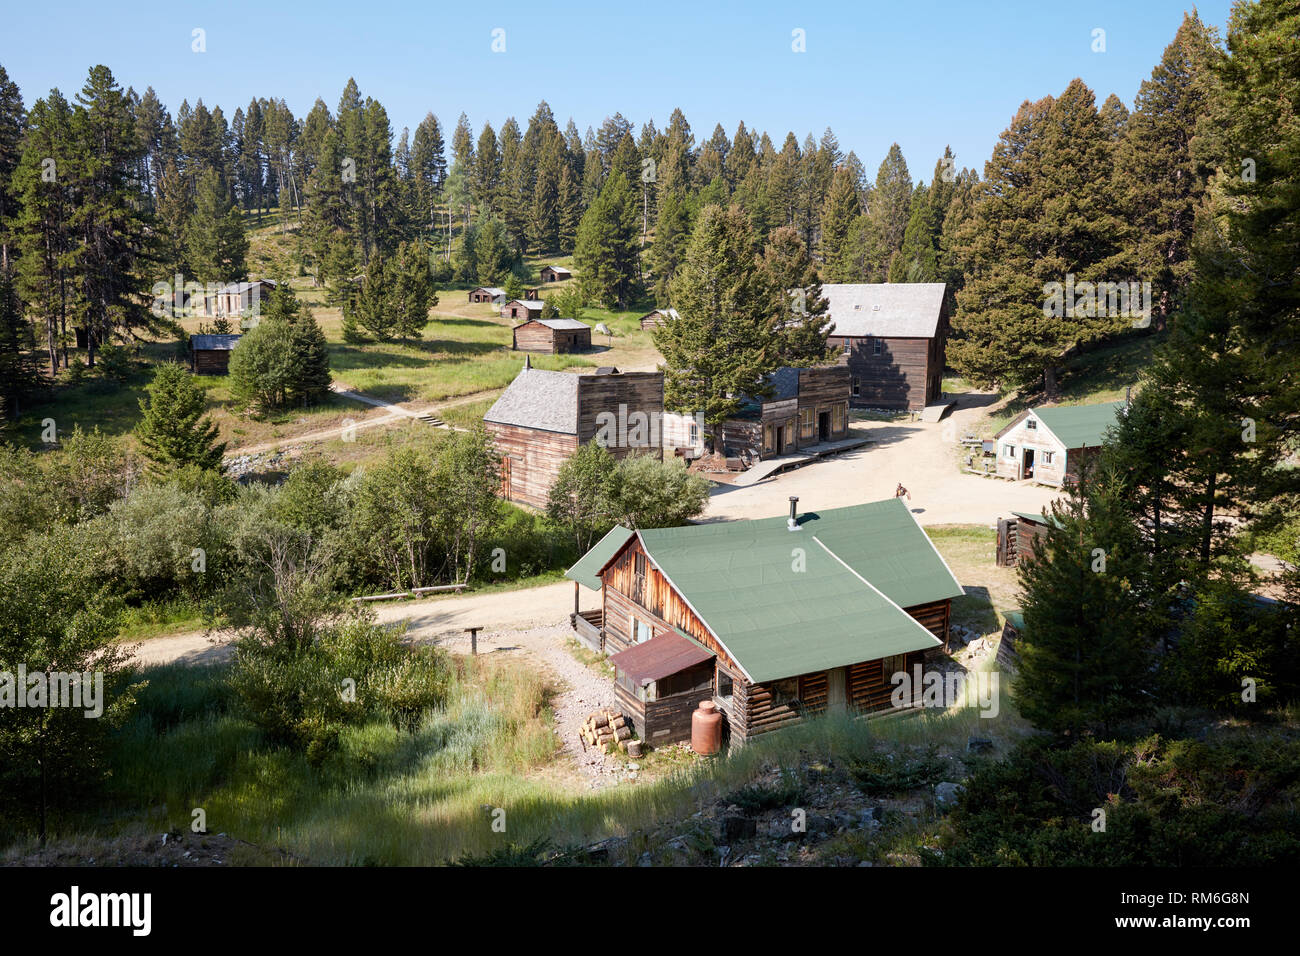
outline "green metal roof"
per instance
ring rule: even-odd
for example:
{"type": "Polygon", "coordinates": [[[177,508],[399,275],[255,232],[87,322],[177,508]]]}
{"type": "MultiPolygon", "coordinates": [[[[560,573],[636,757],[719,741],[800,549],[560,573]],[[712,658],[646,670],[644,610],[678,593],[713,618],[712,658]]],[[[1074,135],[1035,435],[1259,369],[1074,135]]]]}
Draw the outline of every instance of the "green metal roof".
{"type": "Polygon", "coordinates": [[[1045,424],[1067,449],[1100,446],[1104,441],[1107,430],[1116,423],[1118,411],[1126,406],[1124,400],[1109,403],[1069,406],[1057,406],[1034,408],[1031,413],[1045,424]]]}
{"type": "Polygon", "coordinates": [[[573,566],[565,572],[567,577],[594,591],[599,591],[603,588],[598,575],[605,565],[623,546],[635,532],[621,525],[613,528],[598,542],[573,566]]]}
{"type": "Polygon", "coordinates": [[[753,681],[761,682],[938,646],[941,642],[901,608],[957,596],[963,592],[901,499],[890,500],[802,515],[799,532],[788,531],[785,517],[639,531],[647,553],[753,681]]]}
{"type": "Polygon", "coordinates": [[[1050,515],[1025,513],[1013,511],[1011,513],[1015,516],[1035,523],[1048,525],[1059,528],[1060,524],[1054,516],[1050,515]]]}

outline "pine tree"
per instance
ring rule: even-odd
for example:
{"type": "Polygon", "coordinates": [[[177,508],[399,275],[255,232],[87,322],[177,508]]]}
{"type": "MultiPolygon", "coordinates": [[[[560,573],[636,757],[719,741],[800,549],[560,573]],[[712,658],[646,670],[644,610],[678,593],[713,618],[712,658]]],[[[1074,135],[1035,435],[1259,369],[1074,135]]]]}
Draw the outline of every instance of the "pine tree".
{"type": "Polygon", "coordinates": [[[32,326],[24,316],[11,268],[0,267],[0,419],[15,419],[24,409],[25,402],[42,384],[34,351],[35,341],[32,326]]]}
{"type": "Polygon", "coordinates": [[[823,264],[823,271],[829,281],[853,281],[839,278],[839,264],[855,221],[862,211],[852,171],[848,166],[842,165],[835,170],[821,215],[821,238],[819,250],[823,264]]]}
{"type": "Polygon", "coordinates": [[[142,416],[134,431],[143,453],[150,463],[150,471],[158,477],[193,464],[203,470],[221,471],[225,444],[216,442],[218,428],[206,414],[206,392],[181,364],[165,363],[158,366],[143,398],[139,402],[142,416]]]}
{"type": "Polygon", "coordinates": [[[889,273],[889,281],[903,283],[934,282],[938,280],[938,266],[937,251],[935,247],[933,222],[935,215],[930,203],[930,190],[922,183],[916,189],[911,200],[908,223],[899,252],[892,260],[889,273]]]}
{"type": "Polygon", "coordinates": [[[18,85],[10,80],[4,68],[0,65],[0,270],[12,269],[11,258],[16,241],[13,230],[18,217],[20,198],[13,178],[23,153],[23,136],[26,124],[26,116],[18,85]]]}
{"type": "Polygon", "coordinates": [[[403,338],[419,338],[429,319],[429,309],[438,303],[438,299],[434,290],[427,246],[421,240],[413,240],[399,246],[395,267],[393,271],[393,287],[390,301],[395,320],[394,333],[403,338]]]}
{"type": "Polygon", "coordinates": [[[888,272],[894,256],[901,248],[909,218],[913,186],[908,168],[898,143],[893,143],[879,168],[868,210],[883,244],[887,259],[879,263],[879,271],[888,272]]]}
{"type": "Polygon", "coordinates": [[[636,292],[639,269],[639,245],[638,210],[636,200],[623,174],[617,171],[611,174],[596,200],[585,213],[579,226],[575,252],[575,262],[584,287],[592,296],[609,305],[624,308],[631,302],[636,292]]]}
{"type": "Polygon", "coordinates": [[[788,365],[806,366],[825,361],[830,357],[827,341],[829,323],[826,316],[829,303],[823,296],[815,265],[799,233],[791,226],[772,231],[757,266],[772,299],[767,321],[765,363],[772,368],[788,365]]]}
{"type": "Polygon", "coordinates": [[[217,172],[209,169],[204,172],[199,180],[195,205],[186,229],[186,246],[188,262],[201,283],[227,283],[241,280],[247,273],[246,257],[249,245],[239,210],[230,200],[217,172]]]}

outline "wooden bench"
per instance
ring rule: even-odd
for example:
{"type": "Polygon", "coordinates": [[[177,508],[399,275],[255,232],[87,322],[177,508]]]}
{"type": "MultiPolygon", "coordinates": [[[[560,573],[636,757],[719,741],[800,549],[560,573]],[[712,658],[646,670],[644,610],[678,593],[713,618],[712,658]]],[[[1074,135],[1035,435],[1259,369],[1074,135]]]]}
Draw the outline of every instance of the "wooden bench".
{"type": "Polygon", "coordinates": [[[435,593],[453,592],[459,593],[468,587],[466,583],[414,588],[408,591],[362,596],[352,598],[352,602],[367,602],[410,598],[435,593]]]}

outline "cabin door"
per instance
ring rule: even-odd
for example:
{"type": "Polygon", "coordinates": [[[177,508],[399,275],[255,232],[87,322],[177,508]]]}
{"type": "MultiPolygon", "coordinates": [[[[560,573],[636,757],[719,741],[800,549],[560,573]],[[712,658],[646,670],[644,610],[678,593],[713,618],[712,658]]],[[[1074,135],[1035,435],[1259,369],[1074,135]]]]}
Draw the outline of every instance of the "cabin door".
{"type": "Polygon", "coordinates": [[[844,713],[847,708],[847,701],[846,680],[847,668],[841,667],[827,671],[827,708],[829,713],[844,713]]]}
{"type": "Polygon", "coordinates": [[[1025,448],[1023,452],[1023,465],[1021,477],[1025,479],[1033,478],[1034,472],[1035,451],[1031,448],[1025,448]]]}
{"type": "Polygon", "coordinates": [[[818,434],[820,443],[829,441],[831,432],[830,423],[831,416],[829,411],[819,412],[818,419],[818,434]]]}

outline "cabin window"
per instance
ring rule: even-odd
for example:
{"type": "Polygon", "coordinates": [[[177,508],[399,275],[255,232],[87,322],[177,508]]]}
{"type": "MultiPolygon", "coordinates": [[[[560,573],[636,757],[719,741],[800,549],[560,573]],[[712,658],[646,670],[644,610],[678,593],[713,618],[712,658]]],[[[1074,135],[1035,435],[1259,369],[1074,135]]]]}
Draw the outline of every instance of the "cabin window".
{"type": "Polygon", "coordinates": [[[1049,465],[1053,464],[1054,456],[1054,452],[1050,451],[1044,451],[1043,454],[1044,464],[1049,465]]]}
{"type": "Polygon", "coordinates": [[[846,405],[838,404],[832,407],[832,432],[839,433],[844,431],[846,427],[846,405]]]}
{"type": "Polygon", "coordinates": [[[716,689],[716,696],[730,702],[734,692],[733,678],[727,671],[720,666],[717,667],[716,689]]]}
{"type": "Polygon", "coordinates": [[[1026,429],[1031,430],[1036,430],[1037,425],[1036,420],[1030,418],[1026,420],[1026,429]]]}
{"type": "Polygon", "coordinates": [[[799,681],[797,677],[776,681],[769,685],[772,703],[773,707],[782,706],[789,706],[796,709],[799,705],[799,681]]]}
{"type": "Polygon", "coordinates": [[[860,396],[860,378],[855,375],[852,379],[852,396],[860,396]]]}
{"type": "Polygon", "coordinates": [[[815,433],[815,409],[811,408],[799,409],[799,416],[800,438],[802,440],[813,438],[815,433]]]}
{"type": "Polygon", "coordinates": [[[1004,444],[1004,457],[1009,458],[1015,458],[1015,446],[1011,444],[1004,444]]]}
{"type": "Polygon", "coordinates": [[[639,619],[634,615],[630,617],[629,634],[633,642],[639,644],[650,640],[652,636],[652,629],[650,623],[639,619]]]}
{"type": "Polygon", "coordinates": [[[693,447],[699,442],[699,428],[697,423],[692,422],[689,427],[689,444],[693,447]]]}
{"type": "Polygon", "coordinates": [[[851,350],[851,344],[849,339],[844,339],[842,345],[842,349],[844,354],[850,354],[851,350]]]}
{"type": "Polygon", "coordinates": [[[873,340],[873,355],[880,356],[883,352],[883,341],[878,338],[873,340]]]}

